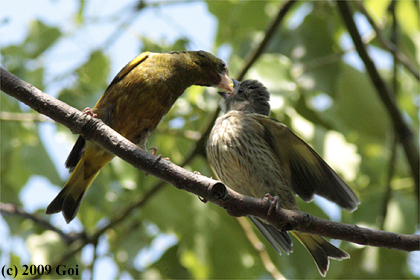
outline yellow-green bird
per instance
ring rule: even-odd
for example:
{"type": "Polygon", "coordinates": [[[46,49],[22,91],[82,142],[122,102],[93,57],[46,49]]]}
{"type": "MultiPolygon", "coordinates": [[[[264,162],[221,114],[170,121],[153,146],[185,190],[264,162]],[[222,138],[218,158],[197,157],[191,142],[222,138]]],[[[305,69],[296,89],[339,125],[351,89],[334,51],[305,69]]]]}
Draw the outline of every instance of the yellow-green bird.
{"type": "MultiPolygon", "coordinates": [[[[256,197],[262,197],[268,194],[278,197],[279,206],[286,209],[298,210],[295,193],[308,203],[317,194],[324,197],[345,209],[351,211],[355,210],[360,202],[354,192],[350,188],[313,149],[283,124],[270,117],[269,92],[261,83],[255,80],[247,80],[240,83],[233,79],[234,87],[233,93],[220,93],[224,98],[223,106],[224,114],[217,119],[209,137],[207,145],[207,154],[209,162],[222,182],[234,190],[245,195],[256,197]]],[[[329,266],[329,258],[340,260],[350,257],[347,253],[334,246],[320,236],[292,231],[293,235],[307,248],[315,261],[321,275],[325,276],[329,266]]],[[[286,253],[292,252],[292,241],[286,232],[280,232],[274,227],[250,215],[250,218],[279,254],[282,247],[286,253]]]]}
{"type": "MultiPolygon", "coordinates": [[[[93,114],[122,135],[140,147],[145,148],[146,143],[163,117],[169,110],[177,99],[189,86],[196,85],[217,87],[224,90],[232,91],[232,86],[226,65],[222,60],[205,51],[178,51],[180,52],[160,53],[145,52],[139,55],[126,65],[115,77],[93,109],[88,111],[93,114]]],[[[99,145],[91,141],[87,141],[80,135],[65,163],[72,173],[64,187],[54,200],[50,204],[46,210],[47,214],[57,213],[61,211],[68,224],[76,215],[84,194],[100,171],[114,156],[99,145]]]]}

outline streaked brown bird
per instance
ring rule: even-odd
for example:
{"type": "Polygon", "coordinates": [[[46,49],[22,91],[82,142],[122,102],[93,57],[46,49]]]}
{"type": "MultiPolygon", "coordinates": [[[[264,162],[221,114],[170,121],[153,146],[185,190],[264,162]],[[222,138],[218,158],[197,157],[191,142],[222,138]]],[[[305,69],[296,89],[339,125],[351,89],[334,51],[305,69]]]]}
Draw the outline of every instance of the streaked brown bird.
{"type": "MultiPolygon", "coordinates": [[[[256,197],[262,197],[268,194],[278,197],[279,206],[286,209],[298,210],[294,194],[300,196],[304,201],[308,202],[312,200],[315,194],[322,196],[349,211],[355,210],[360,202],[355,194],[350,188],[314,150],[283,124],[270,117],[269,92],[261,83],[255,80],[247,80],[240,83],[234,79],[234,93],[220,93],[224,99],[224,114],[217,119],[209,137],[207,145],[207,154],[209,162],[222,182],[234,190],[245,195],[256,197]]],[[[351,257],[345,252],[334,246],[320,236],[292,231],[291,233],[306,247],[311,254],[322,276],[326,275],[329,265],[329,258],[340,260],[351,257]]],[[[251,215],[251,220],[267,239],[279,254],[282,247],[286,253],[292,252],[292,242],[287,232],[283,232],[251,215]]]]}
{"type": "MultiPolygon", "coordinates": [[[[157,53],[146,52],[139,55],[130,62],[117,74],[93,109],[87,111],[95,115],[108,125],[141,148],[145,148],[146,143],[163,117],[170,109],[179,96],[190,86],[195,85],[216,87],[231,92],[232,88],[225,62],[205,51],[179,51],[181,52],[157,53]]],[[[67,224],[75,218],[83,196],[86,191],[100,171],[114,156],[99,145],[91,141],[87,141],[80,135],[65,163],[72,173],[65,186],[47,208],[46,213],[50,214],[62,212],[67,224]]]]}

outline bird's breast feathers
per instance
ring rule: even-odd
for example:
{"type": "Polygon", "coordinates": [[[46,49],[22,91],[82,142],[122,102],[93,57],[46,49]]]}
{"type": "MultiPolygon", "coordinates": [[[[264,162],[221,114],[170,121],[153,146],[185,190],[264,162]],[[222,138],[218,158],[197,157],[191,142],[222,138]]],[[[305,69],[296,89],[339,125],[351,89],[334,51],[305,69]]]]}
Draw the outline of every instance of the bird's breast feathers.
{"type": "Polygon", "coordinates": [[[244,137],[242,136],[252,135],[254,136],[263,135],[264,129],[262,125],[252,117],[252,114],[247,114],[237,111],[232,111],[222,116],[217,119],[214,127],[212,132],[210,141],[216,144],[228,145],[231,148],[236,148],[236,146],[242,145],[241,141],[245,141],[248,139],[252,141],[253,137],[244,137]]]}
{"type": "Polygon", "coordinates": [[[288,185],[284,169],[266,139],[266,134],[264,126],[258,120],[258,114],[253,114],[236,111],[232,111],[218,118],[210,136],[207,151],[209,160],[219,178],[232,189],[246,195],[257,197],[261,197],[268,193],[275,195],[280,197],[280,206],[290,209],[295,209],[295,203],[294,196],[288,185]]]}

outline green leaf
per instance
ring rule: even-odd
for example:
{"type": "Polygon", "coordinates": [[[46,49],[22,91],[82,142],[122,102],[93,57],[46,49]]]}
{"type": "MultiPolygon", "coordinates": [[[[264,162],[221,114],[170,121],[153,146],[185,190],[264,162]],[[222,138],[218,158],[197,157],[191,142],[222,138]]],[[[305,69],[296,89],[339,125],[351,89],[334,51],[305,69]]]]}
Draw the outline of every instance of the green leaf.
{"type": "Polygon", "coordinates": [[[282,96],[286,96],[292,94],[296,89],[296,85],[291,76],[290,70],[292,63],[288,57],[278,54],[263,54],[246,75],[246,79],[256,79],[260,81],[265,85],[272,95],[275,94],[281,94],[282,96]]]}
{"type": "Polygon", "coordinates": [[[180,250],[178,244],[168,249],[163,255],[158,262],[154,263],[151,267],[159,270],[163,278],[172,279],[178,279],[180,278],[185,279],[189,279],[193,278],[190,272],[182,265],[180,261],[179,250],[180,250]]]}
{"type": "Polygon", "coordinates": [[[373,140],[381,141],[386,138],[391,129],[389,117],[383,106],[382,102],[365,73],[362,73],[346,64],[342,64],[336,87],[337,96],[334,98],[334,102],[331,108],[324,112],[327,117],[341,129],[337,130],[352,132],[362,137],[367,137],[373,140]]]}
{"type": "Polygon", "coordinates": [[[27,167],[31,172],[33,174],[44,176],[49,179],[52,184],[59,185],[63,184],[61,180],[55,167],[43,145],[41,141],[34,141],[34,145],[26,145],[21,151],[20,157],[27,167]]]}
{"type": "Polygon", "coordinates": [[[109,59],[102,51],[96,50],[91,53],[89,59],[75,71],[77,75],[77,79],[71,87],[63,89],[59,94],[59,99],[79,109],[83,109],[87,107],[92,107],[98,100],[108,85],[107,79],[110,69],[110,63],[109,59]]]}
{"type": "Polygon", "coordinates": [[[29,59],[29,57],[25,50],[24,50],[23,46],[11,45],[12,46],[5,47],[0,49],[2,56],[2,64],[4,68],[11,72],[20,77],[22,77],[22,73],[18,71],[21,71],[25,69],[22,64],[26,59],[29,59]]]}
{"type": "MultiPolygon", "coordinates": [[[[37,126],[34,122],[5,121],[1,121],[1,132],[0,136],[1,142],[0,148],[1,154],[1,179],[3,199],[4,202],[10,202],[19,203],[18,193],[26,183],[30,176],[35,174],[47,177],[53,184],[61,184],[61,180],[54,166],[38,136],[37,126]]],[[[22,113],[17,102],[2,93],[1,97],[1,111],[18,113],[22,113]]]]}
{"type": "Polygon", "coordinates": [[[419,28],[419,21],[418,4],[417,6],[414,2],[408,1],[398,1],[396,6],[396,10],[397,16],[399,20],[398,23],[401,24],[403,30],[408,34],[414,34],[412,35],[418,34],[419,28]]]}
{"type": "Polygon", "coordinates": [[[80,25],[83,24],[84,20],[84,14],[86,10],[86,1],[84,0],[79,0],[78,3],[79,3],[79,7],[78,11],[75,16],[75,20],[76,24],[80,25]]]}
{"type": "Polygon", "coordinates": [[[12,45],[1,49],[1,53],[3,57],[2,62],[7,69],[12,73],[42,90],[44,89],[44,67],[40,61],[36,61],[39,57],[57,41],[61,35],[61,33],[58,28],[45,25],[42,21],[32,21],[29,33],[24,42],[20,45],[12,45]]]}
{"type": "Polygon", "coordinates": [[[164,52],[177,51],[186,50],[186,46],[189,42],[189,38],[181,38],[177,40],[172,44],[169,44],[166,40],[162,40],[159,42],[157,42],[150,38],[141,36],[143,37],[140,38],[143,45],[143,50],[153,52],[157,52],[159,53],[164,52]]]}
{"type": "Polygon", "coordinates": [[[256,33],[260,32],[264,28],[268,21],[269,17],[266,11],[266,2],[256,1],[207,1],[209,11],[216,16],[219,22],[219,24],[215,44],[216,48],[225,43],[229,43],[233,48],[236,51],[240,50],[240,53],[245,54],[248,48],[244,48],[244,46],[249,46],[256,33]],[[247,45],[243,43],[247,41],[247,45]]]}
{"type": "Polygon", "coordinates": [[[335,96],[335,85],[340,69],[341,56],[337,51],[338,47],[336,41],[337,35],[339,28],[334,24],[337,20],[337,16],[328,3],[324,1],[315,1],[306,5],[314,10],[305,17],[299,26],[292,30],[283,28],[279,30],[278,35],[273,38],[273,41],[268,48],[268,52],[278,52],[290,58],[292,62],[291,73],[298,86],[309,92],[323,92],[331,96],[335,96]]]}
{"type": "Polygon", "coordinates": [[[38,20],[36,20],[31,22],[30,27],[30,32],[24,43],[24,49],[27,54],[29,58],[36,58],[39,56],[55,43],[61,35],[61,33],[59,29],[55,27],[51,27],[38,20]]]}
{"type": "Polygon", "coordinates": [[[79,86],[87,92],[91,92],[94,93],[98,91],[107,86],[107,77],[109,73],[110,68],[110,64],[109,59],[102,51],[96,50],[91,53],[88,61],[75,71],[79,77],[79,86]]]}
{"type": "Polygon", "coordinates": [[[295,108],[297,112],[298,113],[303,117],[313,123],[321,126],[326,129],[331,130],[333,129],[333,127],[329,122],[324,119],[322,113],[321,113],[314,109],[309,106],[308,107],[307,101],[304,94],[302,94],[295,105],[295,108]]]}

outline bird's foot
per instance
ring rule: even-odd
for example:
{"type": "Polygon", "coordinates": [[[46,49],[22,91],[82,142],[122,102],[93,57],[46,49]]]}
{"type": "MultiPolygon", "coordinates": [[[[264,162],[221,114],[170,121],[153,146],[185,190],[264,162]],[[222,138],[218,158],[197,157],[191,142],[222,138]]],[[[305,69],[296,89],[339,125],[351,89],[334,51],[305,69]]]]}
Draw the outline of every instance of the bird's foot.
{"type": "Polygon", "coordinates": [[[95,113],[93,113],[92,109],[90,107],[86,107],[82,112],[94,118],[97,118],[97,114],[95,113]]]}
{"type": "Polygon", "coordinates": [[[271,204],[267,213],[269,215],[270,215],[274,212],[272,211],[277,211],[279,207],[279,200],[280,200],[278,196],[274,196],[274,197],[273,197],[269,193],[265,194],[263,198],[268,200],[271,201],[271,204]]]}
{"type": "Polygon", "coordinates": [[[151,147],[149,150],[149,151],[152,150],[152,154],[155,155],[156,155],[157,151],[157,148],[155,147],[151,147]]]}
{"type": "MultiPolygon", "coordinates": [[[[158,161],[162,159],[162,157],[162,156],[163,155],[159,154],[152,164],[153,167],[158,161]]],[[[152,150],[152,153],[155,157],[156,156],[157,150],[156,146],[151,148],[148,150],[152,150]]],[[[169,161],[170,159],[168,157],[166,157],[164,158],[163,159],[169,161]]],[[[146,173],[145,176],[146,178],[148,175],[148,173],[146,173]]]]}
{"type": "MultiPolygon", "coordinates": [[[[162,159],[162,156],[160,153],[157,157],[157,158],[152,164],[152,166],[158,162],[158,161],[162,159]]],[[[157,148],[155,147],[153,147],[148,150],[150,150],[154,151],[151,153],[155,156],[156,156],[157,150],[157,148]]],[[[169,157],[164,157],[166,158],[163,158],[165,160],[170,161],[169,157]]]]}

